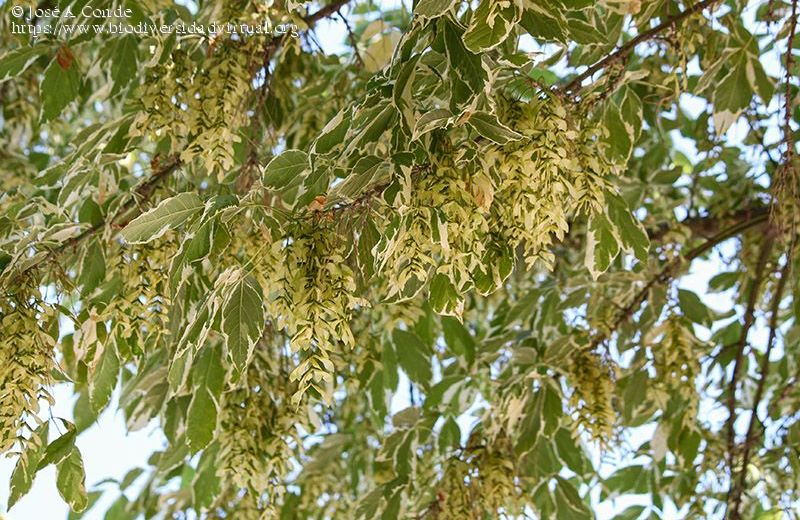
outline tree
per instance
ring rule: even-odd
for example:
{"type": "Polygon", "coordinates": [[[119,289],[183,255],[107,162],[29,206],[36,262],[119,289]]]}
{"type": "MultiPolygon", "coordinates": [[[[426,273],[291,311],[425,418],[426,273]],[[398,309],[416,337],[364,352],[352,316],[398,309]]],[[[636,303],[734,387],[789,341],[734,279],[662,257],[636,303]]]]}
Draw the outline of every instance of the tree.
{"type": "Polygon", "coordinates": [[[797,518],[800,480],[800,343],[796,241],[798,218],[797,0],[768,2],[640,0],[426,1],[390,8],[359,0],[326,3],[199,2],[191,9],[166,2],[128,2],[109,13],[81,2],[42,3],[36,12],[6,3],[1,29],[0,216],[0,450],[16,457],[9,506],[29,491],[38,469],[56,465],[58,490],[78,518],[100,494],[88,490],[76,439],[113,400],[115,388],[130,430],[157,421],[165,446],[121,483],[114,518],[203,516],[209,518],[591,518],[601,502],[617,495],[647,495],[646,505],[627,507],[616,518],[662,518],[670,504],[686,517],[797,518]],[[77,396],[73,421],[48,414],[54,384],[70,384],[77,396]],[[699,266],[713,272],[707,288],[688,286],[687,275],[699,266]],[[319,33],[342,40],[337,52],[322,50],[319,33]],[[120,494],[138,478],[138,495],[120,494]]]}

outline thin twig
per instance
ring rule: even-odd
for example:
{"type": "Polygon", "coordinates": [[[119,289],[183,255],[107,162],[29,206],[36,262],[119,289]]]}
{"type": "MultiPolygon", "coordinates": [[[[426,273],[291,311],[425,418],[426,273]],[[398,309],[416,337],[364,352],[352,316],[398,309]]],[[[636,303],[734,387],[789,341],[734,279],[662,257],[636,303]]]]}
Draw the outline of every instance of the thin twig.
{"type": "Polygon", "coordinates": [[[744,359],[744,352],[750,330],[755,321],[755,309],[758,299],[761,283],[764,277],[765,268],[774,243],[774,235],[773,228],[769,227],[761,248],[749,290],[747,305],[743,316],[744,322],[737,346],[736,355],[730,380],[728,386],[727,406],[728,410],[728,417],[726,425],[729,463],[731,474],[733,474],[734,463],[736,447],[735,440],[736,402],[736,391],[739,375],[744,359]]]}
{"type": "MultiPolygon", "coordinates": [[[[743,445],[742,466],[740,470],[738,484],[731,484],[731,489],[729,493],[728,504],[732,504],[730,515],[731,520],[738,520],[741,516],[740,509],[746,482],[747,470],[751,452],[751,447],[755,439],[755,424],[758,419],[757,410],[763,396],[765,384],[770,368],[769,359],[777,336],[779,311],[791,264],[791,257],[789,256],[780,272],[780,277],[773,298],[771,309],[769,336],[767,342],[767,346],[762,358],[760,368],[760,375],[755,394],[749,424],[743,445]]],[[[731,481],[735,477],[731,468],[731,481]]]]}
{"type": "Polygon", "coordinates": [[[348,34],[348,38],[350,42],[357,64],[359,68],[364,68],[364,61],[361,56],[357,44],[357,40],[353,31],[347,19],[341,12],[341,10],[337,10],[338,15],[344,24],[348,34]]]}
{"type": "MultiPolygon", "coordinates": [[[[683,255],[676,258],[663,267],[659,272],[644,285],[627,306],[621,309],[612,323],[611,331],[617,330],[622,324],[629,320],[644,302],[651,288],[659,284],[664,283],[672,278],[676,269],[685,262],[690,262],[722,242],[766,221],[768,215],[764,212],[746,220],[737,222],[729,227],[719,232],[698,246],[683,255]]],[[[608,333],[602,332],[595,335],[590,344],[589,349],[593,350],[608,339],[608,333]]]]}
{"type": "Polygon", "coordinates": [[[794,143],[792,137],[791,121],[792,117],[792,91],[791,87],[792,69],[794,62],[793,49],[798,17],[798,0],[792,0],[787,43],[787,48],[785,56],[785,84],[784,99],[785,103],[784,112],[784,121],[783,136],[785,144],[785,149],[784,162],[791,165],[794,153],[794,143]]]}
{"type": "Polygon", "coordinates": [[[676,15],[666,18],[663,22],[652,28],[639,34],[588,68],[582,73],[577,76],[561,89],[562,92],[570,92],[574,94],[580,90],[583,81],[602,69],[607,67],[617,61],[623,59],[641,43],[651,40],[659,36],[661,32],[678,24],[691,15],[697,13],[719,1],[720,0],[704,0],[697,3],[676,15]]]}

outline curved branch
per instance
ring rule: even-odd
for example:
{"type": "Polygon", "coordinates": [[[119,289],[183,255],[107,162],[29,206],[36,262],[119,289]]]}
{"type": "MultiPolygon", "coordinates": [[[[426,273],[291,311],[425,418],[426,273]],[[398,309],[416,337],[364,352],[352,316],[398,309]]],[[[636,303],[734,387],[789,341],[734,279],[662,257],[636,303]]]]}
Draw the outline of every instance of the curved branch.
{"type": "MultiPolygon", "coordinates": [[[[682,256],[677,257],[662,268],[654,277],[650,279],[634,297],[628,305],[620,309],[610,329],[612,332],[616,330],[631,317],[644,302],[651,288],[661,283],[665,283],[673,277],[676,269],[685,261],[690,262],[722,242],[766,221],[768,216],[766,211],[754,217],[738,222],[719,232],[698,246],[692,249],[682,256]]],[[[609,333],[597,333],[592,340],[589,348],[593,350],[608,339],[609,333]]]]}
{"type": "Polygon", "coordinates": [[[9,284],[13,285],[19,279],[45,263],[56,260],[58,256],[80,245],[85,241],[110,225],[120,225],[130,219],[128,213],[140,204],[149,200],[157,186],[181,165],[180,160],[174,156],[159,166],[152,174],[129,193],[130,197],[109,217],[105,218],[85,229],[78,234],[63,241],[55,247],[48,249],[46,254],[39,260],[28,265],[12,277],[9,284]]]}
{"type": "Polygon", "coordinates": [[[623,59],[641,43],[648,41],[656,37],[665,30],[678,24],[688,17],[699,12],[720,0],[703,0],[686,9],[678,14],[667,18],[656,26],[637,35],[611,53],[592,65],[583,72],[570,81],[567,85],[560,89],[563,92],[575,92],[579,91],[583,81],[602,69],[619,60],[623,59]]]}
{"type": "Polygon", "coordinates": [[[317,22],[325,18],[331,17],[337,13],[344,6],[349,3],[350,0],[336,0],[322,7],[317,11],[304,18],[304,21],[311,27],[317,22]]]}

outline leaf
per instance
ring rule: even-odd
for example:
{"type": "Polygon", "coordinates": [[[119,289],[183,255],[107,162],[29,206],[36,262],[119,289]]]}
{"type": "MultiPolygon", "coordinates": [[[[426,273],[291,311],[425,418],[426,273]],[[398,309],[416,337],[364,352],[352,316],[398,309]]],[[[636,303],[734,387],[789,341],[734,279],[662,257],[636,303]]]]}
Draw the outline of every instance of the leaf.
{"type": "Polygon", "coordinates": [[[558,41],[566,44],[568,39],[565,33],[566,20],[558,10],[551,10],[537,4],[532,4],[525,7],[519,24],[533,37],[547,41],[558,41]]]}
{"type": "Polygon", "coordinates": [[[394,50],[401,38],[401,32],[394,30],[388,32],[379,36],[371,43],[361,53],[365,70],[371,73],[376,72],[384,68],[391,60],[394,50]]]}
{"type": "Polygon", "coordinates": [[[330,198],[337,197],[341,197],[347,200],[353,200],[359,196],[364,190],[368,186],[374,181],[376,176],[381,177],[378,173],[382,168],[386,172],[388,164],[381,159],[371,154],[360,159],[355,165],[351,173],[347,176],[343,182],[336,187],[330,198]]]}
{"type": "Polygon", "coordinates": [[[121,235],[127,242],[132,244],[149,242],[160,237],[168,231],[176,228],[197,214],[204,206],[203,202],[197,194],[192,192],[185,192],[164,200],[152,209],[134,219],[122,230],[121,235]]]}
{"type": "Polygon", "coordinates": [[[219,494],[221,481],[217,474],[217,458],[219,451],[219,447],[218,443],[214,443],[207,447],[203,452],[198,463],[196,472],[192,484],[192,493],[195,509],[200,510],[208,508],[213,504],[215,497],[219,494]]]}
{"type": "Polygon", "coordinates": [[[80,452],[77,448],[73,447],[66,458],[63,459],[57,466],[57,475],[56,480],[57,488],[60,494],[74,512],[80,512],[87,508],[88,502],[88,498],[85,486],[85,475],[83,463],[80,452]]]}
{"type": "Polygon", "coordinates": [[[414,8],[413,12],[415,16],[432,19],[443,15],[449,11],[457,2],[454,0],[420,0],[414,8]]]}
{"type": "Polygon", "coordinates": [[[685,316],[693,322],[709,327],[713,322],[712,316],[707,306],[701,300],[697,294],[692,291],[683,289],[678,289],[678,295],[679,305],[685,316]]]}
{"type": "Polygon", "coordinates": [[[139,37],[133,34],[129,34],[117,39],[114,51],[111,56],[111,76],[114,82],[114,92],[117,92],[129,84],[136,75],[138,71],[138,57],[139,37]]]}
{"type": "Polygon", "coordinates": [[[522,14],[517,2],[502,2],[494,0],[482,0],[474,12],[463,38],[466,48],[475,53],[485,52],[492,49],[502,43],[509,35],[522,14]]]}
{"type": "Polygon", "coordinates": [[[399,364],[412,381],[427,387],[432,379],[432,371],[429,353],[423,342],[416,334],[400,329],[395,329],[393,333],[393,341],[397,355],[397,359],[399,364]]]}
{"type": "Polygon", "coordinates": [[[468,364],[474,360],[476,346],[475,340],[467,329],[458,319],[448,316],[442,316],[441,321],[442,331],[444,336],[445,342],[449,349],[455,354],[464,357],[468,364]]]}
{"type": "Polygon", "coordinates": [[[752,97],[752,91],[748,78],[746,60],[746,54],[742,53],[741,58],[733,62],[729,71],[717,84],[713,92],[714,120],[717,135],[723,135],[734,121],[735,122],[741,112],[750,105],[752,97]]]}
{"type": "Polygon", "coordinates": [[[144,469],[140,468],[134,468],[129,470],[120,482],[119,487],[120,491],[124,491],[140,477],[144,473],[144,469]]]}
{"type": "Polygon", "coordinates": [[[49,422],[43,422],[35,431],[32,436],[26,444],[25,448],[18,458],[10,479],[8,509],[11,509],[17,501],[28,493],[32,486],[35,475],[39,468],[39,464],[45,453],[48,440],[49,426],[49,422]]]}
{"type": "Polygon", "coordinates": [[[646,509],[646,507],[641,505],[634,505],[630,506],[623,511],[619,513],[615,516],[613,520],[637,520],[646,509]]]}
{"type": "Polygon", "coordinates": [[[450,68],[452,69],[452,76],[454,76],[460,81],[466,83],[469,87],[473,95],[477,94],[483,90],[487,75],[481,64],[480,56],[470,51],[466,48],[462,39],[460,29],[451,21],[444,17],[444,42],[450,68]]]}
{"type": "Polygon", "coordinates": [[[441,273],[437,273],[432,279],[430,285],[430,297],[429,302],[433,310],[440,314],[460,316],[463,301],[455,286],[450,281],[447,276],[441,273]]]}
{"type": "Polygon", "coordinates": [[[347,145],[343,153],[344,156],[350,156],[354,151],[359,149],[370,143],[377,141],[398,114],[396,107],[387,102],[383,102],[378,105],[370,108],[359,115],[356,125],[350,129],[351,133],[347,138],[348,140],[347,145]]]}
{"type": "Polygon", "coordinates": [[[120,363],[117,351],[116,342],[110,340],[105,342],[101,355],[91,374],[89,385],[89,398],[92,409],[97,415],[101,412],[110,401],[113,391],[116,386],[120,368],[120,363]]]}
{"type": "Polygon", "coordinates": [[[220,397],[224,386],[225,374],[221,350],[218,344],[204,349],[192,369],[193,392],[187,413],[187,427],[186,431],[187,443],[191,453],[195,453],[204,448],[212,441],[217,424],[220,397]]]}
{"type": "Polygon", "coordinates": [[[279,155],[273,158],[267,165],[264,171],[263,179],[263,183],[268,187],[276,189],[282,189],[298,185],[303,179],[302,174],[309,168],[308,157],[305,151],[291,149],[283,152],[279,155]]]}
{"type": "Polygon", "coordinates": [[[608,130],[604,140],[608,143],[612,157],[623,162],[627,161],[633,148],[633,128],[628,127],[622,117],[619,107],[613,101],[609,101],[605,106],[603,113],[604,126],[608,130]]]}
{"type": "Polygon", "coordinates": [[[416,124],[413,131],[412,140],[418,139],[422,136],[436,129],[443,128],[449,124],[452,114],[449,110],[443,109],[434,109],[424,114],[416,120],[416,124]]]}
{"type": "Polygon", "coordinates": [[[616,194],[611,193],[607,193],[607,200],[609,221],[613,224],[616,229],[615,235],[621,248],[628,252],[632,252],[637,259],[644,264],[647,262],[650,242],[646,231],[643,225],[633,215],[622,197],[616,194]]]}
{"type": "Polygon", "coordinates": [[[135,520],[136,514],[131,511],[130,500],[122,493],[112,504],[106,512],[103,520],[135,520]]]}
{"type": "Polygon", "coordinates": [[[104,254],[104,250],[100,245],[98,240],[92,240],[84,252],[82,259],[78,282],[82,289],[82,294],[87,294],[93,291],[105,279],[106,273],[106,267],[104,254]]]}
{"type": "Polygon", "coordinates": [[[596,214],[589,218],[586,241],[586,248],[584,262],[592,277],[595,280],[608,269],[612,262],[619,252],[619,246],[613,232],[612,226],[604,214],[596,214]]]}
{"type": "Polygon", "coordinates": [[[74,425],[68,421],[61,419],[62,423],[67,430],[66,432],[57,438],[47,446],[45,453],[39,462],[37,470],[41,469],[52,463],[57,465],[70,454],[74,447],[77,431],[74,425]]]}
{"type": "Polygon", "coordinates": [[[42,100],[41,120],[49,121],[58,116],[68,104],[78,96],[81,80],[80,72],[77,63],[68,47],[61,47],[58,51],[56,56],[45,70],[40,89],[42,100]]]}
{"type": "Polygon", "coordinates": [[[51,48],[46,45],[35,45],[30,47],[23,47],[6,52],[0,59],[0,83],[17,76],[21,74],[43,54],[51,48]]]}
{"type": "Polygon", "coordinates": [[[261,336],[266,322],[263,301],[263,292],[261,287],[254,277],[248,275],[239,278],[232,286],[222,306],[222,320],[221,325],[225,340],[227,354],[232,361],[235,367],[240,373],[244,372],[251,357],[255,344],[261,336]]]}
{"type": "Polygon", "coordinates": [[[521,139],[522,135],[512,130],[498,121],[495,115],[484,112],[475,112],[469,118],[468,123],[482,136],[498,144],[504,144],[521,139]]]}
{"type": "Polygon", "coordinates": [[[567,32],[568,38],[579,44],[589,45],[590,44],[605,43],[607,37],[595,26],[574,16],[567,17],[567,32]]]}
{"type": "Polygon", "coordinates": [[[555,493],[557,508],[559,512],[558,517],[560,519],[573,520],[591,520],[593,517],[587,506],[581,499],[576,489],[570,482],[559,476],[556,476],[557,483],[555,493]]]}
{"type": "Polygon", "coordinates": [[[350,115],[347,111],[342,110],[332,119],[324,127],[315,141],[311,149],[313,154],[325,154],[329,152],[336,146],[342,143],[350,125],[351,120],[350,115]]]}

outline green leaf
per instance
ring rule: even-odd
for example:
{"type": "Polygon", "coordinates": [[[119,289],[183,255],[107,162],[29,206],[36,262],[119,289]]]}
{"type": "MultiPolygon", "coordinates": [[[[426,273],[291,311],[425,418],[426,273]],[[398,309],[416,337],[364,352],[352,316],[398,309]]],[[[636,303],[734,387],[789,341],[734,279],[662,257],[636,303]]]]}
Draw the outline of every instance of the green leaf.
{"type": "Polygon", "coordinates": [[[40,90],[42,98],[42,105],[41,120],[50,121],[59,115],[68,104],[78,96],[81,82],[81,77],[77,62],[68,47],[61,47],[58,52],[57,57],[51,61],[44,73],[44,77],[40,86],[40,90]]]}
{"type": "Polygon", "coordinates": [[[455,286],[450,281],[447,276],[441,273],[437,273],[432,279],[430,285],[429,302],[433,310],[439,314],[452,315],[459,315],[462,302],[463,301],[455,286]]]}
{"type": "Polygon", "coordinates": [[[556,433],[554,437],[554,443],[558,456],[566,463],[567,467],[578,475],[582,475],[584,470],[583,458],[581,453],[581,449],[574,440],[567,429],[561,428],[556,433]]]}
{"type": "Polygon", "coordinates": [[[361,148],[370,143],[377,141],[390,125],[394,119],[398,114],[396,107],[386,101],[374,107],[369,108],[357,117],[357,124],[351,130],[351,135],[347,135],[348,143],[342,155],[349,156],[356,150],[361,148]]]}
{"type": "Polygon", "coordinates": [[[466,48],[475,53],[484,52],[492,49],[502,43],[509,35],[520,18],[522,13],[517,2],[502,2],[494,0],[481,0],[471,19],[463,38],[466,48]]]}
{"type": "Polygon", "coordinates": [[[400,329],[395,329],[393,333],[393,341],[397,355],[397,359],[400,366],[407,374],[411,380],[426,387],[430,382],[432,378],[432,371],[430,357],[428,350],[420,338],[414,333],[400,329]]]}
{"type": "Polygon", "coordinates": [[[388,177],[388,164],[376,156],[368,155],[360,159],[353,168],[353,170],[345,179],[341,184],[336,187],[330,198],[340,197],[346,200],[352,200],[356,198],[378,177],[388,177]]]}
{"type": "Polygon", "coordinates": [[[50,50],[50,46],[41,44],[28,47],[23,47],[6,52],[0,59],[0,83],[17,76],[21,74],[37,60],[41,55],[50,50]]]}
{"type": "Polygon", "coordinates": [[[240,373],[244,372],[251,357],[254,348],[264,329],[266,318],[264,310],[262,288],[254,277],[248,275],[239,278],[232,286],[222,306],[222,318],[221,327],[224,335],[227,354],[236,368],[240,373]]]}
{"type": "Polygon", "coordinates": [[[613,520],[635,520],[641,517],[641,514],[645,511],[646,507],[641,505],[634,505],[627,508],[615,516],[613,520]]]}
{"type": "Polygon", "coordinates": [[[304,177],[303,175],[309,167],[307,152],[292,149],[284,151],[269,162],[264,170],[263,183],[268,187],[276,189],[282,189],[297,185],[301,183],[304,177]]]}
{"type": "Polygon", "coordinates": [[[73,447],[68,456],[58,463],[56,480],[57,488],[60,494],[74,512],[80,512],[87,508],[88,502],[88,498],[85,486],[85,475],[83,463],[80,452],[77,448],[73,447]]]}
{"type": "Polygon", "coordinates": [[[570,39],[577,43],[586,45],[600,43],[604,43],[607,37],[595,26],[574,16],[567,17],[567,34],[570,39]]]}
{"type": "Polygon", "coordinates": [[[114,51],[111,55],[111,75],[114,82],[114,92],[117,92],[129,84],[136,75],[138,71],[138,50],[140,39],[137,35],[130,34],[121,37],[117,39],[114,51]]]}
{"type": "Polygon", "coordinates": [[[647,264],[650,241],[644,226],[635,218],[622,197],[616,194],[611,193],[607,193],[608,213],[609,221],[613,224],[616,229],[615,235],[617,238],[622,249],[628,252],[632,252],[641,263],[647,264]]]}
{"type": "Polygon", "coordinates": [[[133,468],[126,473],[119,485],[120,491],[125,491],[129,487],[144,473],[144,469],[140,468],[133,468]]]}
{"type": "Polygon", "coordinates": [[[420,0],[413,9],[414,15],[431,19],[444,15],[448,11],[456,4],[456,0],[420,0]]]}
{"type": "Polygon", "coordinates": [[[559,519],[572,520],[591,520],[593,517],[587,505],[581,499],[576,489],[570,482],[559,476],[555,476],[557,481],[555,495],[559,519]]]}
{"type": "Polygon", "coordinates": [[[634,139],[632,127],[626,126],[626,122],[623,119],[619,107],[612,101],[605,103],[605,108],[603,114],[604,126],[608,129],[604,140],[608,143],[612,157],[623,162],[627,161],[633,148],[634,139]]]}
{"type": "Polygon", "coordinates": [[[482,136],[498,144],[504,144],[521,139],[522,135],[512,130],[498,121],[495,115],[485,112],[475,112],[469,118],[468,123],[482,136]]]}
{"type": "Polygon", "coordinates": [[[107,511],[103,520],[134,520],[136,517],[136,513],[131,511],[130,500],[123,493],[114,501],[107,511]]]}
{"type": "Polygon", "coordinates": [[[713,322],[712,316],[707,306],[703,303],[698,295],[692,291],[683,289],[678,289],[678,296],[679,304],[685,316],[695,323],[707,326],[711,326],[713,322]]]}
{"type": "Polygon", "coordinates": [[[335,147],[343,142],[345,136],[349,128],[351,120],[349,111],[342,110],[332,119],[325,125],[311,148],[312,154],[325,154],[331,151],[335,147]]]}
{"type": "Polygon", "coordinates": [[[117,383],[120,368],[120,364],[115,341],[108,340],[104,343],[98,343],[98,348],[102,348],[102,352],[97,363],[92,372],[89,383],[89,395],[91,407],[95,413],[99,414],[109,402],[114,389],[117,383]]]}
{"type": "Polygon", "coordinates": [[[35,475],[39,468],[39,464],[45,453],[48,440],[49,426],[49,422],[44,422],[35,430],[32,436],[26,444],[25,448],[19,456],[10,479],[10,484],[8,504],[8,508],[11,509],[17,501],[28,493],[32,486],[35,475]]]}
{"type": "Polygon", "coordinates": [[[121,235],[130,244],[149,242],[160,237],[171,229],[175,229],[198,213],[204,206],[203,202],[197,194],[192,192],[185,192],[164,200],[154,208],[139,216],[133,220],[122,230],[121,235]]]}
{"type": "Polygon", "coordinates": [[[74,447],[77,431],[75,427],[71,422],[61,419],[61,421],[67,431],[48,445],[43,456],[39,462],[37,470],[41,469],[52,463],[57,465],[70,454],[74,447]]]}
{"type": "Polygon", "coordinates": [[[84,252],[82,259],[78,282],[82,289],[83,294],[87,294],[91,292],[102,283],[106,275],[106,269],[104,251],[98,240],[92,240],[84,252]]]}
{"type": "Polygon", "coordinates": [[[605,272],[619,252],[619,246],[613,232],[612,226],[604,214],[596,214],[589,218],[586,242],[586,248],[584,262],[593,279],[597,279],[599,275],[605,272]]]}
{"type": "Polygon", "coordinates": [[[466,48],[462,39],[460,29],[451,21],[446,18],[442,18],[445,22],[444,29],[444,42],[450,68],[452,73],[451,76],[469,86],[472,95],[476,95],[483,90],[487,78],[487,74],[481,64],[480,56],[470,51],[466,48]]]}
{"type": "Polygon", "coordinates": [[[714,116],[715,129],[718,135],[723,135],[744,109],[748,107],[751,101],[753,92],[748,78],[746,61],[748,56],[741,52],[741,57],[733,62],[729,71],[716,85],[713,94],[714,116]]]}
{"type": "Polygon", "coordinates": [[[417,119],[413,132],[412,140],[418,139],[422,136],[436,129],[443,128],[449,124],[452,114],[449,110],[443,109],[435,109],[427,112],[417,119]]]}
{"type": "Polygon", "coordinates": [[[566,20],[558,10],[549,10],[546,5],[534,4],[526,5],[519,24],[533,37],[547,41],[558,41],[566,44],[568,39],[565,33],[566,20]]]}
{"type": "Polygon", "coordinates": [[[191,452],[195,453],[204,448],[212,441],[217,424],[219,404],[225,380],[225,371],[222,358],[221,348],[217,344],[204,349],[192,369],[193,391],[187,414],[187,426],[186,433],[188,446],[191,452]]]}
{"type": "Polygon", "coordinates": [[[455,354],[464,357],[468,364],[474,360],[476,346],[475,340],[467,329],[458,319],[448,316],[442,316],[441,321],[442,331],[444,336],[445,342],[450,350],[455,354]]]}
{"type": "Polygon", "coordinates": [[[217,458],[219,451],[219,447],[218,443],[214,443],[205,449],[200,457],[192,484],[192,493],[195,510],[202,510],[211,506],[216,496],[219,494],[221,481],[217,473],[217,458]]]}

